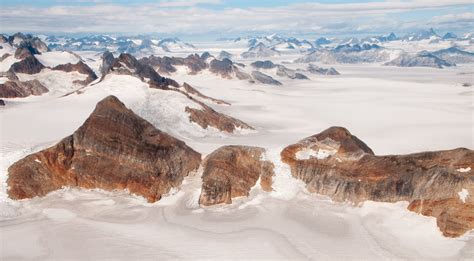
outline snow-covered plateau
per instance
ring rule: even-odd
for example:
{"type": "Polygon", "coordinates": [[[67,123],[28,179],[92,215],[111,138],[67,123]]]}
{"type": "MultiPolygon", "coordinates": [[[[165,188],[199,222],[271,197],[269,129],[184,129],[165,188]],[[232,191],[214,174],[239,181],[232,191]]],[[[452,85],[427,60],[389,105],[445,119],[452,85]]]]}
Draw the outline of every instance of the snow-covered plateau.
{"type": "MultiPolygon", "coordinates": [[[[474,230],[456,238],[445,238],[437,227],[435,218],[420,215],[407,210],[408,202],[386,203],[367,201],[358,205],[336,202],[324,196],[308,192],[304,183],[291,177],[289,166],[282,162],[279,154],[284,147],[333,126],[343,126],[369,145],[378,155],[399,154],[459,148],[474,149],[474,96],[472,63],[445,68],[384,66],[382,62],[372,63],[312,63],[322,67],[334,67],[341,75],[318,75],[306,73],[309,79],[301,80],[281,77],[268,70],[269,74],[283,84],[278,86],[225,78],[206,70],[191,75],[180,64],[177,71],[165,76],[176,80],[180,85],[186,82],[202,93],[230,104],[205,103],[217,111],[238,119],[256,129],[226,134],[212,127],[204,129],[184,115],[185,107],[201,108],[181,93],[149,88],[145,81],[130,75],[109,74],[100,79],[101,52],[79,50],[74,52],[53,51],[34,55],[47,67],[84,60],[100,78],[85,86],[78,86],[76,81],[85,79],[85,75],[74,72],[55,71],[47,68],[36,74],[16,73],[20,81],[37,80],[50,90],[43,95],[3,99],[6,105],[0,108],[0,260],[46,259],[53,260],[230,259],[323,259],[413,259],[468,260],[474,258],[474,230]],[[198,203],[201,186],[201,170],[186,177],[181,187],[155,203],[147,203],[145,199],[126,192],[64,188],[44,197],[16,201],[7,197],[8,166],[25,156],[51,146],[72,133],[85,121],[99,101],[109,95],[115,95],[129,108],[158,128],[180,139],[204,156],[221,146],[233,144],[259,146],[266,149],[265,158],[275,165],[272,193],[253,186],[249,197],[234,199],[232,204],[203,207],[198,203]]],[[[249,49],[240,42],[195,43],[190,53],[208,51],[216,57],[222,49],[233,55],[232,62],[244,64],[243,72],[256,60],[271,60],[296,71],[305,69],[308,64],[293,62],[305,54],[290,52],[273,57],[244,59],[238,55],[249,49]]],[[[325,158],[335,152],[307,150],[298,154],[302,158],[325,158]]],[[[397,41],[385,44],[402,49],[406,45],[409,52],[417,48],[414,43],[397,41]]],[[[17,59],[11,56],[0,63],[0,69],[5,73],[17,59]]],[[[180,42],[168,40],[168,48],[178,49],[180,42]]],[[[460,199],[470,196],[465,189],[459,192],[460,199]]],[[[458,171],[466,173],[472,170],[465,168],[458,171]]],[[[135,46],[144,44],[134,41],[135,46]]]]}

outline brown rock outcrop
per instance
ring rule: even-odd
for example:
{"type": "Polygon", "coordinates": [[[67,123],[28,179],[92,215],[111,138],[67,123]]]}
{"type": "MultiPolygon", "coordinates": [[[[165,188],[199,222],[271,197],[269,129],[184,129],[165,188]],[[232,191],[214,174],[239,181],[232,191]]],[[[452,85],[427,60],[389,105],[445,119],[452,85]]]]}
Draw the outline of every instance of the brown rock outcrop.
{"type": "MultiPolygon", "coordinates": [[[[458,193],[464,189],[471,195],[474,193],[474,173],[470,170],[474,168],[474,151],[462,148],[452,150],[420,153],[404,155],[375,156],[370,148],[356,137],[350,134],[346,129],[339,127],[332,127],[319,134],[306,138],[295,144],[287,147],[281,152],[282,161],[289,164],[293,176],[305,182],[309,191],[330,196],[333,200],[342,201],[361,202],[367,200],[387,202],[404,201],[412,202],[410,209],[428,215],[432,215],[437,218],[441,229],[446,236],[458,236],[473,228],[474,211],[464,211],[458,216],[452,214],[451,208],[458,208],[458,203],[471,204],[471,199],[461,202],[458,193]],[[429,202],[430,207],[417,208],[424,202],[429,202]],[[464,226],[446,225],[440,224],[462,223],[464,226]]],[[[462,205],[462,210],[468,207],[462,205]]]]}
{"type": "Polygon", "coordinates": [[[22,60],[11,65],[10,69],[8,69],[14,73],[16,73],[35,74],[40,72],[44,67],[45,69],[44,65],[39,62],[33,55],[28,56],[22,60]]]}
{"type": "Polygon", "coordinates": [[[231,79],[234,71],[234,67],[233,63],[230,59],[226,58],[222,60],[213,59],[210,63],[209,70],[214,73],[219,75],[223,78],[231,79]]]}
{"type": "Polygon", "coordinates": [[[0,58],[0,62],[2,62],[7,58],[11,56],[12,55],[8,53],[4,53],[0,58]]]}
{"type": "Polygon", "coordinates": [[[229,133],[233,133],[237,128],[244,129],[248,129],[253,130],[253,128],[249,125],[244,122],[237,119],[218,112],[203,103],[199,102],[195,100],[203,109],[199,109],[191,108],[187,106],[184,110],[189,113],[189,117],[190,121],[194,122],[201,126],[202,128],[206,129],[210,126],[214,127],[218,129],[229,133]]]}
{"type": "Polygon", "coordinates": [[[46,87],[41,84],[38,80],[34,80],[22,82],[17,80],[10,80],[0,84],[0,98],[9,98],[26,97],[32,95],[40,95],[45,93],[49,91],[46,87]]]}
{"type": "Polygon", "coordinates": [[[86,85],[92,82],[97,79],[97,77],[93,70],[87,65],[81,61],[77,62],[79,63],[73,64],[70,63],[58,65],[55,67],[51,69],[56,70],[58,70],[66,72],[70,72],[75,71],[79,73],[87,75],[86,79],[82,81],[76,80],[75,83],[80,83],[78,84],[86,85]]]}
{"type": "MultiPolygon", "coordinates": [[[[436,217],[438,226],[445,237],[457,237],[474,228],[474,196],[467,197],[463,202],[457,195],[456,197],[452,198],[429,200],[413,200],[408,207],[409,210],[427,216],[436,217]]],[[[469,191],[472,193],[474,189],[471,188],[469,191]]]]}
{"type": "Polygon", "coordinates": [[[114,58],[113,62],[110,61],[111,57],[109,53],[105,53],[103,58],[103,63],[101,67],[103,73],[102,77],[111,72],[119,74],[131,75],[139,78],[143,81],[147,81],[151,88],[166,89],[170,86],[179,87],[178,83],[172,79],[163,77],[158,74],[151,66],[145,63],[139,61],[133,56],[129,54],[125,53],[120,54],[119,58],[114,58]]]}
{"type": "Polygon", "coordinates": [[[200,154],[191,149],[183,142],[157,129],[125,107],[115,96],[109,96],[98,103],[95,109],[82,126],[70,136],[66,137],[56,145],[47,149],[30,155],[9,166],[7,183],[9,187],[8,194],[12,199],[22,199],[45,195],[64,186],[87,188],[98,188],[108,190],[117,190],[126,189],[132,193],[145,197],[150,203],[158,200],[173,187],[179,186],[186,175],[190,172],[198,168],[201,160],[200,154]]]}
{"type": "Polygon", "coordinates": [[[30,47],[26,46],[22,47],[20,47],[16,49],[14,56],[17,59],[24,59],[29,56],[31,56],[35,54],[37,54],[37,52],[35,52],[35,50],[30,47]]]}
{"type": "Polygon", "coordinates": [[[230,104],[222,100],[216,99],[205,95],[200,92],[194,88],[190,85],[185,82],[182,86],[187,94],[191,94],[201,98],[204,99],[209,100],[217,104],[221,104],[230,105],[230,104]]]}
{"type": "Polygon", "coordinates": [[[209,66],[206,60],[207,57],[204,55],[199,56],[198,54],[192,54],[184,58],[180,57],[170,57],[166,56],[162,57],[158,57],[153,55],[149,57],[145,57],[140,59],[140,63],[146,64],[150,66],[160,73],[169,74],[176,72],[177,70],[175,66],[186,66],[189,70],[189,74],[196,74],[201,71],[208,68],[209,66]]]}
{"type": "Polygon", "coordinates": [[[206,157],[203,164],[204,168],[202,179],[203,183],[199,203],[206,206],[224,203],[229,204],[232,202],[232,198],[243,196],[248,196],[251,189],[257,182],[260,177],[260,186],[266,191],[272,191],[271,186],[274,166],[271,162],[262,160],[262,156],[265,152],[264,148],[244,146],[225,146],[216,150],[206,157]]]}

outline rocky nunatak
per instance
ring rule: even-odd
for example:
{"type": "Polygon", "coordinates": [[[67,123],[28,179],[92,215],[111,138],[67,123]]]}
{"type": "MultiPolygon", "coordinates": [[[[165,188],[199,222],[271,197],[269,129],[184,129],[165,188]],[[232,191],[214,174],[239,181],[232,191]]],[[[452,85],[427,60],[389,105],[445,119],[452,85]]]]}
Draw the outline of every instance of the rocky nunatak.
{"type": "Polygon", "coordinates": [[[309,191],[329,196],[336,201],[349,201],[357,203],[367,200],[386,202],[406,201],[410,202],[408,209],[424,215],[436,217],[438,226],[444,235],[450,237],[459,236],[474,228],[474,151],[463,148],[443,151],[427,152],[405,155],[376,156],[368,146],[344,128],[338,127],[332,127],[320,133],[302,140],[285,148],[281,153],[282,161],[290,165],[292,175],[306,183],[309,191]]]}
{"type": "Polygon", "coordinates": [[[264,148],[244,146],[225,146],[216,150],[206,157],[203,164],[202,185],[201,193],[199,203],[206,206],[224,203],[228,204],[232,203],[232,198],[243,196],[248,196],[251,189],[260,179],[260,185],[264,191],[272,191],[271,185],[274,167],[272,163],[263,159],[265,151],[264,148]]]}
{"type": "Polygon", "coordinates": [[[98,103],[95,109],[82,126],[70,136],[65,138],[54,146],[26,157],[15,163],[8,169],[9,175],[7,182],[9,187],[8,194],[12,199],[21,199],[44,195],[65,186],[87,188],[98,188],[108,190],[126,189],[135,194],[145,197],[150,203],[158,200],[173,187],[179,186],[185,176],[199,167],[201,160],[201,155],[190,148],[183,142],[157,129],[148,122],[136,115],[114,96],[109,96],[98,103]]]}

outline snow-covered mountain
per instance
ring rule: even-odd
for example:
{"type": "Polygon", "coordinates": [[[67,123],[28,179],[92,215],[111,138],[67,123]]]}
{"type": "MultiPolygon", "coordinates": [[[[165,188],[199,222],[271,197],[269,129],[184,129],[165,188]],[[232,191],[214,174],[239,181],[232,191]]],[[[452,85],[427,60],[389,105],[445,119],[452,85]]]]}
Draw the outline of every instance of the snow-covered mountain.
{"type": "Polygon", "coordinates": [[[269,47],[264,44],[260,42],[255,46],[250,47],[247,51],[242,53],[241,56],[243,58],[266,58],[280,55],[280,54],[279,50],[278,52],[275,47],[269,47]]]}
{"type": "Polygon", "coordinates": [[[307,40],[303,39],[299,39],[292,37],[284,37],[280,35],[276,34],[266,36],[250,37],[241,37],[234,39],[235,43],[245,44],[249,48],[255,48],[262,45],[268,48],[273,48],[280,51],[287,51],[296,50],[302,51],[310,49],[314,47],[314,44],[307,40]]]}
{"type": "Polygon", "coordinates": [[[339,45],[333,48],[319,48],[307,54],[302,57],[295,60],[295,62],[302,63],[318,62],[327,63],[367,63],[380,62],[388,60],[391,56],[393,52],[382,47],[376,44],[368,44],[347,44],[339,45]]]}
{"type": "Polygon", "coordinates": [[[431,53],[434,55],[448,62],[453,64],[474,63],[474,53],[462,50],[457,47],[450,47],[450,48],[439,50],[431,53]]]}
{"type": "Polygon", "coordinates": [[[385,63],[385,65],[404,67],[428,67],[441,68],[455,66],[455,64],[446,61],[429,52],[424,51],[419,53],[413,54],[404,53],[395,59],[389,62],[385,63]]]}
{"type": "Polygon", "coordinates": [[[48,44],[49,48],[56,50],[83,51],[97,51],[101,52],[108,51],[114,52],[118,54],[124,52],[130,53],[135,55],[142,54],[148,54],[168,52],[183,52],[195,50],[195,47],[191,44],[182,41],[178,38],[169,38],[159,39],[146,36],[124,37],[125,36],[115,37],[107,35],[93,35],[79,38],[49,36],[45,40],[48,44]]]}
{"type": "Polygon", "coordinates": [[[428,29],[430,30],[422,30],[414,32],[409,33],[402,37],[401,39],[407,41],[412,41],[429,40],[434,41],[432,40],[437,40],[441,39],[441,36],[438,35],[433,28],[428,29]]]}

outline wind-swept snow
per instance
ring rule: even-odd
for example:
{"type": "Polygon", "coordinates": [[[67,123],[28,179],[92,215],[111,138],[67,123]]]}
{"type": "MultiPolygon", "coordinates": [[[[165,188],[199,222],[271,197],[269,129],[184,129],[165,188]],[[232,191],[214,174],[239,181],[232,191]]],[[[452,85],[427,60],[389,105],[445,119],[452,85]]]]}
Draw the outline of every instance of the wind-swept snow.
{"type": "MultiPolygon", "coordinates": [[[[206,71],[192,76],[181,70],[171,76],[180,83],[187,82],[205,95],[228,101],[231,105],[208,104],[215,109],[239,119],[255,127],[257,131],[243,135],[223,135],[190,122],[183,110],[184,106],[197,106],[178,92],[153,89],[135,77],[124,75],[109,75],[101,82],[86,87],[65,97],[58,93],[71,89],[61,85],[61,81],[69,83],[73,76],[45,69],[35,77],[58,94],[6,100],[8,105],[0,109],[0,236],[2,240],[0,259],[154,259],[338,259],[471,259],[474,240],[471,232],[460,238],[445,238],[437,228],[435,219],[407,211],[407,202],[391,203],[366,202],[361,206],[335,202],[307,191],[304,183],[293,178],[289,166],[281,162],[280,153],[282,148],[332,126],[344,126],[372,147],[377,154],[394,154],[462,147],[474,148],[472,137],[472,88],[461,87],[464,82],[473,82],[469,67],[461,66],[446,69],[385,67],[378,65],[334,65],[341,75],[337,77],[313,76],[306,81],[277,78],[283,85],[276,88],[267,85],[224,79],[206,71]],[[12,163],[31,153],[52,145],[78,128],[92,111],[99,100],[112,93],[130,108],[159,128],[181,139],[204,156],[222,145],[236,144],[266,147],[265,158],[274,164],[273,191],[265,192],[256,187],[248,198],[237,198],[232,205],[201,208],[198,203],[201,183],[200,171],[186,178],[179,191],[174,191],[156,204],[149,204],[142,198],[129,195],[124,191],[108,192],[94,190],[62,189],[42,198],[20,201],[7,200],[6,188],[7,169],[12,163]]],[[[327,157],[330,153],[309,151],[301,157],[327,157]]],[[[297,58],[283,55],[273,62],[292,61],[297,58]]],[[[305,69],[297,64],[284,64],[292,69],[305,69]]],[[[462,189],[459,195],[461,200],[470,197],[462,189]]],[[[97,64],[96,56],[90,55],[91,63],[97,64]]],[[[472,171],[461,165],[458,171],[472,171]]],[[[19,75],[22,80],[30,79],[28,75],[19,75]]],[[[237,49],[225,48],[234,55],[237,49]]],[[[218,53],[220,48],[209,46],[218,53]]]]}
{"type": "Polygon", "coordinates": [[[68,63],[75,64],[81,60],[79,56],[67,51],[52,51],[48,52],[45,52],[41,54],[34,56],[45,66],[50,67],[54,67],[61,64],[66,64],[68,63]]]}
{"type": "Polygon", "coordinates": [[[464,204],[466,200],[469,195],[469,191],[468,190],[463,188],[458,194],[460,199],[464,204]]]}

